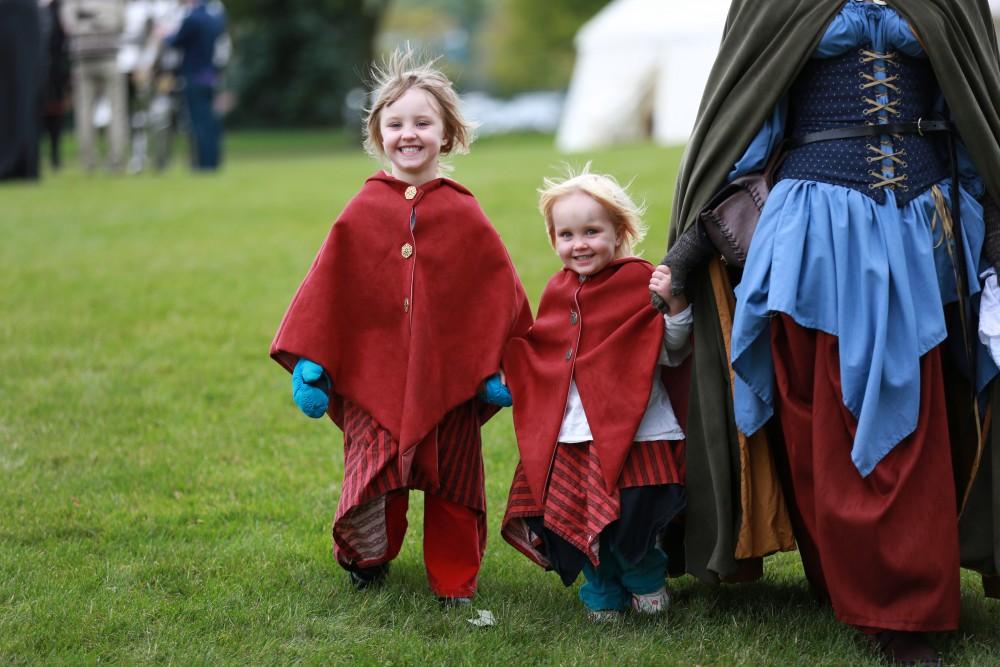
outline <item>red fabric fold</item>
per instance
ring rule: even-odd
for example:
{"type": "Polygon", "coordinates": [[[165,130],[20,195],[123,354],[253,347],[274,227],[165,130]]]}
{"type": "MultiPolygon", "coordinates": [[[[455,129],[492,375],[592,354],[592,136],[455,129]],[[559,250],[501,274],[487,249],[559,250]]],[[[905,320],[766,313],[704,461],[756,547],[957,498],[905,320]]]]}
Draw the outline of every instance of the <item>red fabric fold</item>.
{"type": "Polygon", "coordinates": [[[857,421],[842,404],[837,337],[800,326],[783,313],[772,321],[771,330],[777,392],[776,410],[783,431],[790,481],[791,514],[807,578],[820,592],[827,593],[839,621],[858,626],[909,631],[946,631],[958,628],[960,591],[957,513],[939,347],[921,357],[921,412],[916,430],[896,446],[867,477],[861,478],[849,457],[857,421]]]}

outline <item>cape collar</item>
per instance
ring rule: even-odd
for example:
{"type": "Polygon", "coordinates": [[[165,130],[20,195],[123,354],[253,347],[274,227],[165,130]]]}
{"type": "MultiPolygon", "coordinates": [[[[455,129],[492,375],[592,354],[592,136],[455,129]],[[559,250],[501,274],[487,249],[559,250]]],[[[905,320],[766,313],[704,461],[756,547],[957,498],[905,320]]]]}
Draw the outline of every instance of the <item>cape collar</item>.
{"type": "Polygon", "coordinates": [[[626,257],[615,259],[610,262],[596,274],[585,276],[578,274],[570,268],[563,267],[562,272],[576,276],[580,283],[587,283],[602,282],[607,279],[614,273],[613,268],[629,263],[637,261],[642,262],[642,258],[635,256],[626,257]]]}
{"type": "Polygon", "coordinates": [[[380,170],[367,179],[365,183],[376,182],[381,182],[387,185],[401,196],[408,200],[418,200],[428,193],[441,187],[447,186],[460,193],[472,196],[471,192],[458,182],[444,177],[439,177],[426,182],[418,186],[414,186],[393,176],[385,171],[380,170]]]}

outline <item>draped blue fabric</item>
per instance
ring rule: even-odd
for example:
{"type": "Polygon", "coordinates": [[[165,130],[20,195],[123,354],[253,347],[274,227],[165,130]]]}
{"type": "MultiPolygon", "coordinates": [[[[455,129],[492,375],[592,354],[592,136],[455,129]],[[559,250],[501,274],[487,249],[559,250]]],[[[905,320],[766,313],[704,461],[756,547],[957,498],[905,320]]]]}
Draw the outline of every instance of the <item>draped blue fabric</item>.
{"type": "MultiPolygon", "coordinates": [[[[764,207],[736,293],[737,301],[732,337],[732,361],[735,372],[734,403],[737,425],[747,435],[756,431],[772,416],[775,386],[769,335],[770,317],[777,312],[786,313],[800,325],[838,336],[843,403],[858,420],[851,460],[865,477],[890,450],[916,428],[920,395],[920,357],[947,337],[943,304],[957,300],[953,265],[936,210],[933,188],[902,203],[893,188],[885,187],[880,201],[858,190],[812,178],[786,178],[776,183],[764,207]]],[[[832,59],[863,46],[881,54],[894,50],[916,59],[926,56],[904,19],[889,7],[850,0],[831,24],[814,57],[832,59]]],[[[962,247],[966,253],[967,283],[978,294],[978,270],[983,238],[983,211],[976,198],[983,188],[964,153],[960,158],[962,247]]],[[[784,100],[762,128],[732,172],[732,177],[760,168],[787,125],[795,125],[795,100],[784,100]]],[[[980,389],[998,372],[985,351],[981,349],[975,383],[980,389]]],[[[892,178],[899,162],[881,159],[883,176],[892,178]]],[[[950,178],[936,184],[946,203],[950,196],[950,178]]],[[[895,147],[890,138],[883,138],[882,149],[891,155],[895,147]]],[[[892,90],[873,89],[884,105],[892,90]]],[[[877,114],[875,122],[891,122],[885,113],[877,114]]],[[[933,90],[931,99],[940,99],[940,92],[933,90]]]]}

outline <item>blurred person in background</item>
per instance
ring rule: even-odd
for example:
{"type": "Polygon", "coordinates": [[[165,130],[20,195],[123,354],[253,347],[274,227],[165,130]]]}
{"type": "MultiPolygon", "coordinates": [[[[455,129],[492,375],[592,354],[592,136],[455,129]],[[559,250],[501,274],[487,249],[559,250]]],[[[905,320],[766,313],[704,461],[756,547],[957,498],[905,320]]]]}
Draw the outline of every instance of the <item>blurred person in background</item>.
{"type": "Polygon", "coordinates": [[[163,41],[157,36],[158,25],[170,26],[164,30],[175,30],[180,20],[180,5],[176,3],[164,3],[151,0],[131,0],[126,8],[124,33],[118,60],[119,69],[127,76],[129,120],[131,130],[128,169],[129,173],[137,173],[146,168],[149,158],[149,147],[151,142],[156,149],[156,141],[151,141],[151,135],[154,130],[154,117],[153,108],[157,95],[157,66],[164,49],[163,41]]]}
{"type": "Polygon", "coordinates": [[[183,55],[180,70],[183,81],[183,93],[187,110],[192,142],[192,167],[197,170],[215,170],[221,165],[222,124],[214,107],[214,101],[221,79],[221,64],[217,58],[217,46],[226,43],[226,16],[221,1],[185,0],[188,10],[177,31],[165,39],[165,44],[181,51],[183,55]]]}
{"type": "Polygon", "coordinates": [[[65,116],[69,106],[70,90],[69,86],[70,68],[66,34],[60,19],[61,0],[40,0],[41,16],[42,48],[46,63],[43,82],[41,118],[42,132],[39,138],[48,137],[50,163],[53,169],[59,169],[61,165],[61,156],[60,145],[65,116]]]}
{"type": "Polygon", "coordinates": [[[70,38],[70,53],[73,63],[74,119],[81,160],[86,171],[93,171],[98,165],[96,142],[95,109],[102,96],[106,97],[110,107],[107,166],[114,172],[124,169],[128,130],[127,96],[125,78],[118,68],[117,59],[124,23],[125,8],[124,0],[64,0],[61,9],[63,26],[70,38]]]}
{"type": "Polygon", "coordinates": [[[38,124],[42,67],[42,52],[40,14],[37,0],[0,0],[0,102],[0,179],[38,179],[38,124]]]}

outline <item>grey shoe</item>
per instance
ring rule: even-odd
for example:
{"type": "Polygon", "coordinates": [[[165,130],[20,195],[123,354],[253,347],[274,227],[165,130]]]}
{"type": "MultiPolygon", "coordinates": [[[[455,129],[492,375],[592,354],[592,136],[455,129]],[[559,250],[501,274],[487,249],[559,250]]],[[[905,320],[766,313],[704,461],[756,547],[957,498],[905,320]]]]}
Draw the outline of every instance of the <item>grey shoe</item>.
{"type": "Polygon", "coordinates": [[[471,605],[473,601],[473,597],[437,597],[438,602],[445,606],[466,606],[471,605]]]}

